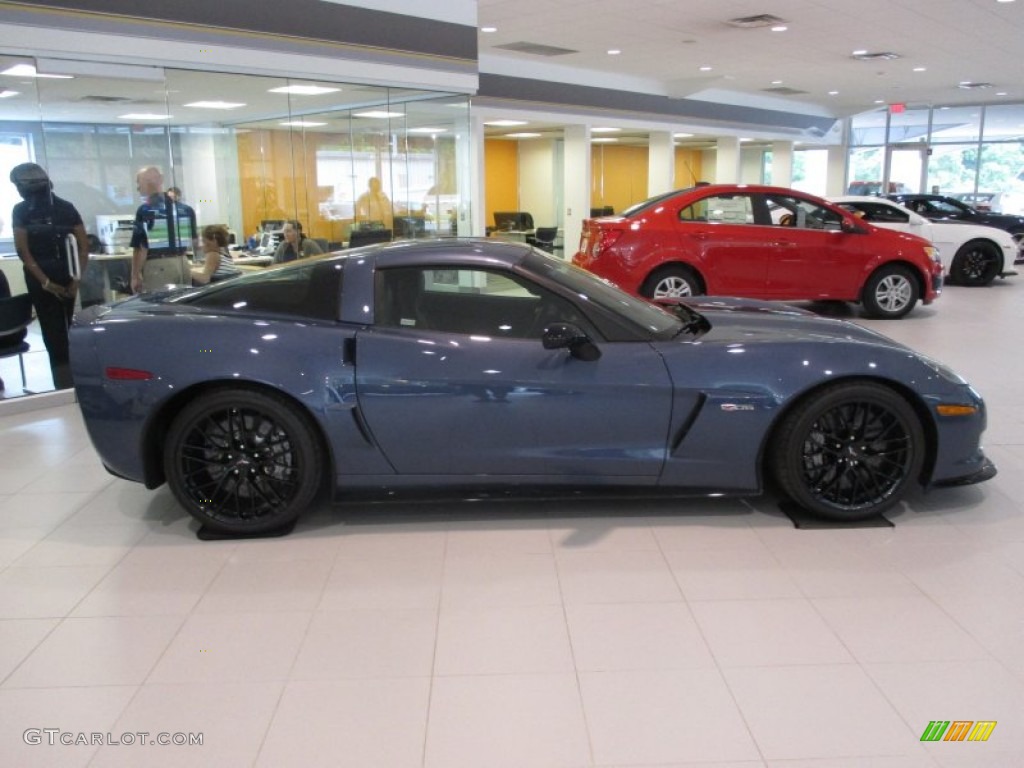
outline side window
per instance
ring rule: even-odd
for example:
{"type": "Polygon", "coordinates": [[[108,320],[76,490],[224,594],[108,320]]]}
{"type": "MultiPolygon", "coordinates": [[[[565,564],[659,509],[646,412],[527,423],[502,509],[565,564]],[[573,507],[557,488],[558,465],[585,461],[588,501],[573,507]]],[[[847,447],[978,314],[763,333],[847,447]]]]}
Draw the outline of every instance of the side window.
{"type": "Polygon", "coordinates": [[[772,195],[768,197],[768,205],[771,211],[772,221],[774,225],[804,229],[831,230],[840,230],[842,221],[840,215],[811,201],[802,198],[779,195],[772,195]]]}
{"type": "Polygon", "coordinates": [[[683,209],[680,213],[679,217],[682,222],[695,221],[729,224],[754,224],[753,206],[750,197],[746,195],[729,195],[724,196],[704,198],[683,209]]]}
{"type": "Polygon", "coordinates": [[[382,326],[501,338],[540,338],[546,326],[553,322],[570,322],[581,324],[585,322],[571,303],[547,290],[513,274],[479,269],[392,268],[378,271],[375,280],[375,324],[382,326]]]}

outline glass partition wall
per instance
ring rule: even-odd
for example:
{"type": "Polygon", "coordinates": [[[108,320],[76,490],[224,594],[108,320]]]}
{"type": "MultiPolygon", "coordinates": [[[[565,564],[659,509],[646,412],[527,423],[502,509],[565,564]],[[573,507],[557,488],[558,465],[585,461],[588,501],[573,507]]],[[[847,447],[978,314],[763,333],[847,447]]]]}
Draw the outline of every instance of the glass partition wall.
{"type": "MultiPolygon", "coordinates": [[[[59,62],[36,63],[33,59],[0,55],[0,255],[0,264],[15,294],[25,291],[20,262],[14,256],[10,211],[20,197],[7,179],[11,168],[22,162],[35,161],[48,170],[56,194],[72,202],[81,213],[95,252],[82,285],[82,304],[109,300],[128,275],[128,228],[140,201],[135,174],[151,165],[161,169],[165,189],[177,188],[182,199],[196,211],[197,224],[226,224],[240,247],[260,247],[262,230],[293,218],[326,250],[346,247],[354,230],[388,228],[394,238],[447,236],[469,231],[469,100],[467,96],[388,87],[125,65],[92,66],[84,76],[72,62],[63,73],[59,62]],[[373,191],[378,204],[372,217],[366,214],[366,193],[373,191]]],[[[52,389],[42,339],[35,333],[26,360],[30,391],[52,389]]],[[[10,396],[21,393],[17,357],[0,359],[0,371],[10,396]]]]}

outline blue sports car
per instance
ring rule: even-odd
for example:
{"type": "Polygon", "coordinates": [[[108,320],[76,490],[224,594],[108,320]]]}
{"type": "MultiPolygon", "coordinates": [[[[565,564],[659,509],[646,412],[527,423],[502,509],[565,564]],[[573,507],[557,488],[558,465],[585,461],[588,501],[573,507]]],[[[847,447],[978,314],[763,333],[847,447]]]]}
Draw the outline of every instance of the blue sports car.
{"type": "Polygon", "coordinates": [[[522,244],[487,240],[423,240],[373,246],[301,261],[202,288],[147,295],[81,312],[70,332],[76,393],[92,440],[108,471],[154,488],[167,481],[179,502],[207,528],[232,534],[268,532],[292,523],[321,491],[418,489],[603,488],[751,495],[770,482],[795,503],[818,516],[848,521],[878,514],[898,501],[913,483],[929,486],[980,482],[996,473],[978,445],[987,418],[981,397],[948,368],[874,332],[778,304],[706,297],[658,306],[633,297],[556,257],[522,244]]]}

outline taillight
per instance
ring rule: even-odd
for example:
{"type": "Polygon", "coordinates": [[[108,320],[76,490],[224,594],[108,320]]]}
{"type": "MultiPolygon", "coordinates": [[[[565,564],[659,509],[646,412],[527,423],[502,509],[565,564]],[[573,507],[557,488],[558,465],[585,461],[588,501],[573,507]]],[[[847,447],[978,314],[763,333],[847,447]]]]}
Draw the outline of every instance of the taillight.
{"type": "Polygon", "coordinates": [[[593,248],[593,253],[595,257],[600,255],[605,251],[612,247],[621,237],[625,232],[620,229],[599,229],[593,248]]]}
{"type": "Polygon", "coordinates": [[[143,370],[118,367],[107,367],[105,370],[106,379],[124,381],[136,381],[149,380],[154,377],[153,373],[143,370]]]}

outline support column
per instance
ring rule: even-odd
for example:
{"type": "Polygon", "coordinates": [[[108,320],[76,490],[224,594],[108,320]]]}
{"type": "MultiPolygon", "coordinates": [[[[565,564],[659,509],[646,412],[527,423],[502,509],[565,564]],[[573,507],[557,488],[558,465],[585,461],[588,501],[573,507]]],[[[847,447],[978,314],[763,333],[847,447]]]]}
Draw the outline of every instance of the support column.
{"type": "Polygon", "coordinates": [[[846,171],[848,148],[844,145],[834,145],[828,147],[826,186],[826,195],[835,196],[845,194],[846,190],[846,171]]]}
{"type": "MultiPolygon", "coordinates": [[[[470,221],[468,223],[469,231],[464,233],[477,237],[485,236],[486,231],[484,190],[485,168],[484,160],[485,146],[484,122],[475,114],[471,114],[469,119],[468,156],[469,177],[468,196],[470,221]]],[[[466,214],[460,210],[458,235],[463,236],[463,220],[466,214]]],[[[460,175],[458,182],[461,191],[464,180],[460,175]]]]}
{"type": "Polygon", "coordinates": [[[651,197],[671,191],[675,188],[675,150],[672,132],[651,132],[649,136],[648,177],[648,196],[651,197]]]}
{"type": "Polygon", "coordinates": [[[725,136],[718,138],[717,142],[715,182],[722,184],[739,183],[741,179],[740,172],[740,143],[738,137],[725,136]]]}
{"type": "Polygon", "coordinates": [[[578,247],[584,219],[589,217],[592,173],[591,168],[590,139],[590,127],[586,125],[567,125],[564,130],[564,201],[563,232],[564,258],[571,259],[578,247]]]}
{"type": "Polygon", "coordinates": [[[775,186],[792,187],[793,169],[793,143],[789,141],[774,141],[772,147],[771,184],[775,186]]]}

